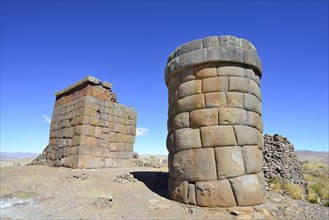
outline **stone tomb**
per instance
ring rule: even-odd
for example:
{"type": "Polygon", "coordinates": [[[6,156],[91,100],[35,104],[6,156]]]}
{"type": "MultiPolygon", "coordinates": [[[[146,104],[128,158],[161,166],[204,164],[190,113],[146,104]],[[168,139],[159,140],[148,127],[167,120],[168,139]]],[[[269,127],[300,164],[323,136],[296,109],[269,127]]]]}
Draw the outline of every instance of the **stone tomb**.
{"type": "Polygon", "coordinates": [[[262,170],[263,125],[261,115],[261,102],[260,79],[262,75],[261,63],[255,48],[249,41],[231,36],[214,36],[190,42],[179,47],[169,56],[165,71],[165,78],[168,89],[168,127],[167,146],[169,153],[168,163],[169,167],[169,194],[172,199],[183,203],[201,206],[216,207],[248,206],[262,203],[264,199],[264,178],[262,170]]]}
{"type": "Polygon", "coordinates": [[[53,112],[50,130],[50,135],[47,159],[47,165],[56,167],[63,166],[73,168],[101,168],[124,167],[133,166],[133,146],[135,141],[137,112],[132,108],[128,108],[123,105],[117,103],[116,97],[112,90],[112,85],[107,82],[102,82],[94,77],[88,76],[65,89],[56,93],[56,100],[53,112]]]}

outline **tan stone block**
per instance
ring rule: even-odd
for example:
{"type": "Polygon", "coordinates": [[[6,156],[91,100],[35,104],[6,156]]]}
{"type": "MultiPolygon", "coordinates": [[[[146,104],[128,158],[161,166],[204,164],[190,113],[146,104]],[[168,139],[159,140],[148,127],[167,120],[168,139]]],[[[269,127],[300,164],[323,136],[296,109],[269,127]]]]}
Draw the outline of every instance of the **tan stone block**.
{"type": "Polygon", "coordinates": [[[110,146],[109,144],[110,151],[117,151],[117,149],[118,143],[110,143],[110,146]]]}
{"type": "Polygon", "coordinates": [[[104,168],[114,168],[114,159],[109,158],[105,158],[105,163],[104,168]]]}
{"type": "Polygon", "coordinates": [[[218,123],[218,110],[215,108],[211,108],[213,109],[203,109],[195,110],[190,112],[190,127],[193,128],[198,128],[204,126],[217,125],[218,123]]]}
{"type": "Polygon", "coordinates": [[[207,109],[208,108],[219,107],[223,107],[227,106],[226,97],[226,96],[225,92],[211,92],[213,93],[209,93],[205,94],[205,100],[207,109]]]}
{"type": "Polygon", "coordinates": [[[79,155],[91,155],[94,147],[86,145],[82,145],[78,147],[78,149],[79,155]]]}
{"type": "Polygon", "coordinates": [[[258,178],[254,175],[245,175],[243,176],[242,176],[230,179],[230,181],[236,200],[238,206],[248,206],[261,204],[264,200],[264,194],[262,190],[261,184],[259,182],[258,178]]]}
{"type": "Polygon", "coordinates": [[[192,80],[194,81],[189,81],[184,83],[180,85],[179,84],[178,90],[179,98],[180,98],[195,94],[200,94],[201,92],[201,80],[192,80]]]}
{"type": "Polygon", "coordinates": [[[109,134],[110,133],[110,129],[106,127],[104,127],[103,126],[102,131],[104,134],[109,134]]]}
{"type": "Polygon", "coordinates": [[[78,157],[80,157],[76,155],[72,155],[66,158],[66,166],[72,168],[77,168],[78,162],[78,157]]]}
{"type": "Polygon", "coordinates": [[[87,145],[92,146],[97,146],[97,139],[93,137],[89,137],[89,135],[86,140],[87,141],[87,145]]]}
{"type": "Polygon", "coordinates": [[[99,118],[97,117],[92,117],[90,120],[90,124],[93,126],[98,126],[99,124],[99,118]]]}
{"type": "Polygon", "coordinates": [[[172,121],[172,129],[175,130],[182,128],[185,128],[189,127],[189,114],[188,112],[184,112],[182,113],[181,113],[175,116],[172,121]]]}
{"type": "Polygon", "coordinates": [[[184,129],[180,129],[175,131],[175,150],[178,151],[194,148],[201,148],[200,132],[199,129],[195,129],[185,128],[184,129]]]}
{"type": "Polygon", "coordinates": [[[171,77],[171,79],[168,84],[168,90],[173,91],[171,90],[176,90],[177,86],[181,84],[181,75],[183,74],[176,74],[175,76],[171,77]]]}
{"type": "Polygon", "coordinates": [[[234,92],[249,92],[249,84],[248,79],[241,77],[229,77],[229,91],[234,92]]]}
{"type": "Polygon", "coordinates": [[[249,89],[250,93],[256,96],[256,98],[257,96],[260,101],[262,97],[261,95],[261,91],[259,86],[254,80],[250,80],[249,78],[249,89]]]}
{"type": "Polygon", "coordinates": [[[244,70],[245,76],[246,78],[250,79],[255,80],[255,75],[256,75],[252,69],[246,69],[244,70]]]}
{"type": "Polygon", "coordinates": [[[174,200],[182,203],[186,203],[188,191],[188,182],[186,181],[182,181],[176,180],[172,178],[169,178],[168,187],[169,197],[174,200]]]}
{"type": "Polygon", "coordinates": [[[238,107],[243,108],[244,106],[244,104],[243,93],[237,92],[228,92],[227,95],[227,106],[230,107],[238,107]]]}
{"type": "Polygon", "coordinates": [[[121,143],[123,140],[123,134],[119,133],[117,133],[116,137],[116,141],[119,143],[121,143]]]}
{"type": "Polygon", "coordinates": [[[71,155],[78,155],[78,151],[79,147],[71,147],[71,155]]]}
{"type": "Polygon", "coordinates": [[[96,110],[89,107],[85,107],[84,110],[84,115],[92,117],[95,117],[96,115],[96,110]]]}
{"type": "Polygon", "coordinates": [[[205,93],[214,92],[227,91],[228,87],[228,82],[227,77],[209,77],[211,78],[206,78],[202,80],[202,92],[205,93]]]}
{"type": "Polygon", "coordinates": [[[249,111],[248,112],[248,125],[257,129],[261,132],[263,131],[263,124],[261,116],[257,113],[249,111]]]}
{"type": "Polygon", "coordinates": [[[215,160],[214,151],[211,147],[206,149],[193,149],[181,151],[173,155],[173,169],[174,177],[179,180],[184,180],[192,182],[195,181],[216,180],[217,178],[215,160]]]}
{"type": "Polygon", "coordinates": [[[175,102],[176,102],[179,97],[179,93],[178,88],[170,90],[168,92],[168,103],[169,105],[174,103],[175,102]]]}
{"type": "Polygon", "coordinates": [[[216,77],[217,75],[217,67],[216,69],[215,65],[208,65],[205,67],[200,68],[202,69],[197,70],[196,74],[195,74],[197,79],[202,79],[212,77],[216,77]]]}
{"type": "Polygon", "coordinates": [[[238,145],[242,146],[247,145],[257,145],[258,141],[258,133],[261,133],[256,129],[248,126],[238,125],[234,125],[234,128],[237,139],[238,145]]]}
{"type": "Polygon", "coordinates": [[[229,178],[243,175],[245,170],[244,167],[243,157],[241,147],[237,146],[233,146],[235,147],[223,147],[215,148],[215,153],[217,169],[217,178],[220,179],[225,179],[229,178]]]}
{"type": "Polygon", "coordinates": [[[249,174],[259,173],[262,169],[263,161],[263,157],[262,152],[259,148],[258,150],[258,146],[244,146],[243,149],[244,160],[245,162],[246,173],[249,174]]]}
{"type": "Polygon", "coordinates": [[[76,146],[80,144],[81,137],[79,136],[74,136],[72,140],[72,146],[76,146]]]}
{"type": "Polygon", "coordinates": [[[92,169],[103,168],[104,168],[105,164],[105,158],[95,157],[87,155],[81,155],[83,156],[79,156],[78,168],[92,169]]]}
{"type": "Polygon", "coordinates": [[[235,66],[220,66],[222,67],[218,67],[217,71],[219,76],[233,76],[244,77],[244,68],[235,66]]]}
{"type": "Polygon", "coordinates": [[[236,204],[232,190],[228,180],[218,180],[220,181],[216,181],[198,182],[196,184],[196,192],[197,202],[199,206],[212,207],[229,207],[236,206],[236,204]]]}
{"type": "Polygon", "coordinates": [[[116,167],[132,167],[133,165],[134,164],[133,159],[116,159],[116,167]]]}
{"type": "Polygon", "coordinates": [[[115,132],[111,132],[110,135],[110,142],[112,143],[117,142],[117,134],[115,132]]]}
{"type": "Polygon", "coordinates": [[[202,127],[201,130],[201,134],[202,146],[205,147],[209,147],[230,146],[237,146],[236,141],[234,133],[232,126],[210,126],[206,127],[202,127]]]}
{"type": "MultiPolygon", "coordinates": [[[[180,74],[182,79],[181,80],[182,83],[188,82],[189,81],[194,80],[196,79],[193,69],[189,69],[185,70],[181,73],[180,74]]],[[[178,73],[177,75],[179,75],[178,73]]]]}
{"type": "Polygon", "coordinates": [[[195,184],[191,183],[189,183],[188,186],[188,191],[187,195],[186,204],[193,205],[197,205],[196,200],[196,191],[195,184]]]}
{"type": "Polygon", "coordinates": [[[222,125],[231,125],[235,124],[240,125],[247,125],[247,119],[248,119],[247,115],[247,111],[243,109],[239,108],[219,108],[219,124],[222,125]]]}
{"type": "Polygon", "coordinates": [[[244,94],[244,108],[249,111],[253,111],[259,113],[259,114],[263,113],[261,111],[262,106],[261,108],[261,102],[256,96],[249,94],[244,94]]]}
{"type": "Polygon", "coordinates": [[[103,148],[99,147],[92,147],[92,151],[91,156],[98,157],[102,157],[102,156],[104,152],[103,148]]]}
{"type": "Polygon", "coordinates": [[[182,98],[177,101],[176,110],[177,113],[186,112],[197,109],[200,109],[205,108],[205,104],[204,95],[202,94],[195,94],[197,95],[193,95],[182,98]]]}

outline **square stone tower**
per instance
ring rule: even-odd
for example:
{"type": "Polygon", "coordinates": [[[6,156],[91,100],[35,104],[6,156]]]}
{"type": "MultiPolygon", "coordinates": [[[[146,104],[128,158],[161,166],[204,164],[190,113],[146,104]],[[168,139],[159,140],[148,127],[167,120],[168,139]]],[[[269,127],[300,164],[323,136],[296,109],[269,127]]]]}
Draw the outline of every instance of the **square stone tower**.
{"type": "Polygon", "coordinates": [[[133,146],[135,141],[137,113],[134,109],[117,103],[116,96],[112,91],[112,85],[107,82],[103,82],[91,76],[88,76],[65,89],[56,93],[56,100],[53,112],[50,130],[50,136],[47,157],[47,165],[56,167],[63,166],[73,168],[99,168],[128,167],[133,165],[133,146]]]}

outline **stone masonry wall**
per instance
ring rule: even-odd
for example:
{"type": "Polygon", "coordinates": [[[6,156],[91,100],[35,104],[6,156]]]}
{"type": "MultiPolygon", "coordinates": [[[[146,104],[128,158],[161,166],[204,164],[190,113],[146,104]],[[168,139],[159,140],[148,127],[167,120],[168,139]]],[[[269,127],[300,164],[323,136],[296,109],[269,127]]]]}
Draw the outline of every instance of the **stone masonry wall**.
{"type": "Polygon", "coordinates": [[[50,137],[46,163],[50,166],[62,166],[74,168],[98,168],[121,167],[133,166],[133,145],[135,140],[136,128],[136,120],[137,114],[133,108],[128,108],[123,105],[117,103],[116,96],[112,91],[110,83],[103,82],[93,77],[89,76],[84,79],[76,83],[62,91],[56,93],[56,100],[52,117],[50,132],[50,137]]]}
{"type": "Polygon", "coordinates": [[[169,57],[165,72],[165,77],[169,95],[167,148],[169,152],[168,162],[169,166],[169,194],[172,199],[183,203],[201,206],[216,207],[250,206],[262,203],[264,199],[264,177],[262,171],[262,152],[263,140],[262,136],[263,126],[261,115],[261,93],[260,89],[261,65],[254,46],[248,41],[231,36],[216,36],[193,41],[178,47],[169,57]]]}

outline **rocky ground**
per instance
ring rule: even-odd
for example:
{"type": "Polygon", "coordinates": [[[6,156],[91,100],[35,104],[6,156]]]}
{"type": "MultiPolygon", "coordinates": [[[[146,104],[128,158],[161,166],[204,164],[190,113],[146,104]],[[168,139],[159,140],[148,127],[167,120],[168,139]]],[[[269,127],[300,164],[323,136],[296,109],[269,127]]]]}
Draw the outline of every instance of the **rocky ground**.
{"type": "Polygon", "coordinates": [[[160,168],[140,167],[90,170],[84,169],[76,170],[65,168],[53,168],[45,166],[27,166],[15,167],[1,167],[1,190],[0,194],[1,204],[1,219],[130,219],[257,219],[328,219],[329,208],[308,203],[301,200],[296,200],[271,191],[267,193],[267,202],[261,206],[228,209],[220,208],[204,208],[180,204],[169,199],[167,192],[167,183],[168,173],[165,167],[160,168]]]}

